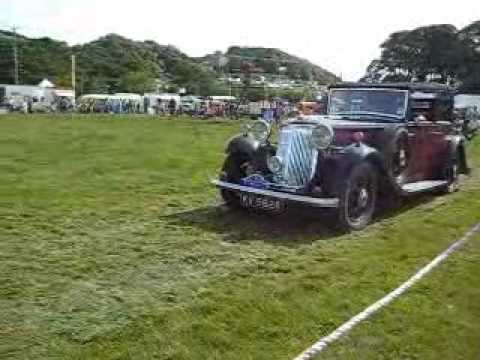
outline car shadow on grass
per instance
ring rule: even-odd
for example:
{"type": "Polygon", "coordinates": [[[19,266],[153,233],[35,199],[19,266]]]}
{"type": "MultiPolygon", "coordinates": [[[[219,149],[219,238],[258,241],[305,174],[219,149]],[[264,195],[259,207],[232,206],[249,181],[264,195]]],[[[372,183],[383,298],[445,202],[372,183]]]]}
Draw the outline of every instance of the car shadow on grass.
{"type": "MultiPolygon", "coordinates": [[[[292,247],[315,242],[316,241],[332,239],[346,234],[336,226],[336,217],[333,211],[297,205],[290,205],[284,213],[277,215],[268,214],[245,210],[231,209],[222,204],[215,206],[207,206],[163,216],[161,219],[166,222],[168,226],[179,227],[197,228],[203,231],[220,235],[225,242],[246,243],[253,241],[264,241],[279,245],[292,247]]],[[[424,194],[419,196],[380,203],[374,222],[393,218],[409,210],[428,203],[436,198],[430,194],[424,194]]]]}

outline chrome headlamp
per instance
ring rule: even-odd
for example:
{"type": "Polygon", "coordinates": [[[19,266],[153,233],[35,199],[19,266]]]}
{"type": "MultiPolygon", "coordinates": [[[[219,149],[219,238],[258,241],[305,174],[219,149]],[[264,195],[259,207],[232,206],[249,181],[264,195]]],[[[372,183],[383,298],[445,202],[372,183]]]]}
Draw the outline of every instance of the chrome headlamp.
{"type": "Polygon", "coordinates": [[[272,156],[267,159],[267,166],[270,171],[274,174],[276,174],[280,173],[283,167],[283,164],[280,157],[276,156],[272,156]]]}
{"type": "Polygon", "coordinates": [[[312,130],[312,141],[314,146],[319,149],[324,149],[328,148],[331,144],[333,140],[334,136],[334,132],[332,127],[329,125],[325,124],[321,124],[317,126],[312,130]]]}
{"type": "Polygon", "coordinates": [[[248,127],[248,132],[253,139],[259,142],[265,142],[268,138],[270,134],[270,125],[266,122],[262,120],[258,120],[254,122],[248,127]]]}

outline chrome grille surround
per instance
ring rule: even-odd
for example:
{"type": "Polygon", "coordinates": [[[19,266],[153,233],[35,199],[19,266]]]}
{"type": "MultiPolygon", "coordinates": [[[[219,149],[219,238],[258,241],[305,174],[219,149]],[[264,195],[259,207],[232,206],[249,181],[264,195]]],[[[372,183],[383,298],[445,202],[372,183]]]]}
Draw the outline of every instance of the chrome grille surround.
{"type": "Polygon", "coordinates": [[[318,152],[313,145],[312,140],[312,135],[313,125],[292,124],[281,128],[279,135],[277,155],[281,160],[283,165],[281,172],[275,176],[277,184],[300,189],[305,188],[314,176],[318,156],[318,152]]]}

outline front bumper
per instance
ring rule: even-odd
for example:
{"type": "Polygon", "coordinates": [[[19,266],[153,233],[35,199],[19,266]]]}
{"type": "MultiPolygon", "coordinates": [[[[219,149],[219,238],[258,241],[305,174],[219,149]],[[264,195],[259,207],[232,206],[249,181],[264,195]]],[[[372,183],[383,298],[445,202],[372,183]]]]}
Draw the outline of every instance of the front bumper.
{"type": "Polygon", "coordinates": [[[210,180],[212,184],[220,188],[238,192],[241,193],[249,193],[281,200],[294,202],[306,204],[317,207],[330,208],[337,208],[339,203],[339,198],[318,198],[281,192],[255,188],[236,184],[214,179],[215,180],[210,180]]]}

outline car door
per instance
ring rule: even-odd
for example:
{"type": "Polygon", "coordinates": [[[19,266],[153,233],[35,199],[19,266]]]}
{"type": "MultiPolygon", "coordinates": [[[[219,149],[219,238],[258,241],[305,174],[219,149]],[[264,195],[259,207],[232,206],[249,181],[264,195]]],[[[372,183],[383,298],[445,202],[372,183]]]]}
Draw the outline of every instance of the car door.
{"type": "Polygon", "coordinates": [[[448,150],[448,142],[446,136],[448,135],[450,127],[448,123],[442,122],[421,121],[413,123],[409,127],[409,137],[411,142],[413,157],[411,176],[411,181],[433,180],[438,179],[445,161],[445,157],[448,150]]]}
{"type": "Polygon", "coordinates": [[[409,151],[410,151],[409,158],[408,182],[415,182],[425,180],[426,165],[425,165],[428,154],[428,139],[427,141],[428,128],[431,124],[427,121],[412,121],[407,124],[408,133],[409,151]]]}

